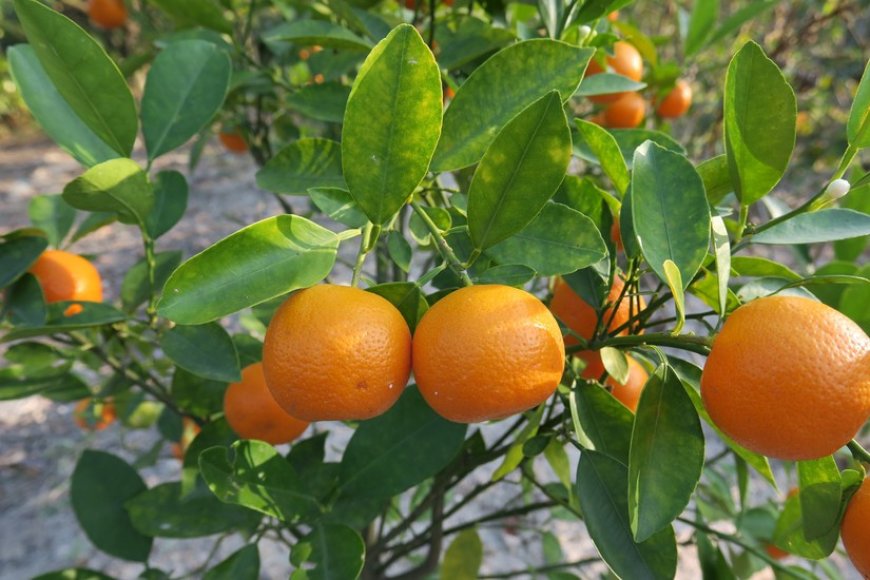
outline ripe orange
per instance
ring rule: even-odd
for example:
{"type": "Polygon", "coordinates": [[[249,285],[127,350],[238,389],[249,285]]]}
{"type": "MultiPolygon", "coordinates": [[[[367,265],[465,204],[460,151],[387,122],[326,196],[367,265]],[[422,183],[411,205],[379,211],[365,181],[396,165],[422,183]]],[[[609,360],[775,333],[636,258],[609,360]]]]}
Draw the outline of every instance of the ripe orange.
{"type": "MultiPolygon", "coordinates": [[[[643,76],[643,59],[635,47],[626,41],[617,41],[613,46],[614,52],[613,56],[608,55],[605,59],[608,68],[613,72],[639,82],[643,76]]],[[[628,92],[591,96],[590,100],[597,103],[607,103],[617,101],[628,92]]],[[[605,72],[598,62],[594,59],[589,62],[585,75],[589,76],[605,72]]]]}
{"type": "Polygon", "coordinates": [[[608,106],[604,111],[604,126],[611,128],[634,128],[640,125],[644,118],[646,111],[646,103],[642,97],[636,93],[625,93],[620,98],[608,106]]]}
{"type": "Polygon", "coordinates": [[[89,431],[101,431],[108,427],[116,418],[116,410],[114,404],[110,401],[103,401],[95,403],[90,399],[83,399],[78,402],[74,408],[73,415],[74,421],[79,428],[89,431]]]}
{"type": "Polygon", "coordinates": [[[219,138],[221,142],[228,151],[239,154],[247,153],[248,146],[243,136],[237,132],[219,132],[219,138]]]}
{"type": "Polygon", "coordinates": [[[275,400],[266,384],[262,363],[255,363],[242,369],[242,381],[230,384],[225,393],[224,402],[224,411],[226,419],[234,431],[244,439],[254,439],[264,441],[273,445],[287,443],[295,439],[307,429],[309,423],[295,418],[287,414],[275,400]]]}
{"type": "Polygon", "coordinates": [[[127,11],[124,0],[89,0],[88,7],[88,14],[91,21],[102,28],[111,29],[123,26],[127,20],[127,11]]]}
{"type": "Polygon", "coordinates": [[[841,526],[841,536],[848,555],[856,569],[866,578],[870,578],[870,478],[867,478],[851,499],[845,513],[841,526]]]}
{"type": "Polygon", "coordinates": [[[293,293],[276,312],[268,328],[263,349],[263,368],[267,384],[277,403],[290,415],[306,421],[339,420],[359,420],[375,417],[387,411],[401,395],[409,377],[411,365],[411,335],[405,320],[391,303],[378,295],[355,288],[332,285],[320,285],[293,293]]]}
{"type": "Polygon", "coordinates": [[[414,374],[421,393],[433,409],[448,420],[464,423],[479,422],[503,418],[537,406],[550,397],[559,384],[563,372],[565,352],[561,332],[555,318],[536,297],[520,289],[501,285],[475,285],[456,290],[439,301],[427,311],[417,328],[413,342],[413,360],[414,374]]]}
{"type": "Polygon", "coordinates": [[[770,457],[788,460],[814,459],[829,455],[847,443],[870,417],[870,339],[858,325],[834,309],[808,298],[789,296],[769,296],[748,303],[733,312],[714,341],[702,375],[701,390],[704,403],[717,426],[744,447],[770,457]]]}
{"type": "Polygon", "coordinates": [[[658,115],[664,118],[678,118],[687,112],[691,105],[692,99],[692,90],[689,83],[682,79],[678,79],[674,87],[661,102],[657,108],[658,115]]]}
{"type": "Polygon", "coordinates": [[[613,11],[607,15],[607,20],[611,22],[615,22],[618,20],[619,12],[617,11],[613,11]]]}
{"type": "MultiPolygon", "coordinates": [[[[80,256],[61,250],[45,250],[28,271],[37,278],[42,288],[46,303],[65,301],[101,302],[103,298],[101,276],[93,264],[80,256]]],[[[64,312],[68,316],[78,314],[83,308],[79,305],[72,305],[64,312]]]]}
{"type": "MultiPolygon", "coordinates": [[[[560,279],[556,279],[553,298],[550,304],[550,311],[576,334],[588,340],[591,339],[597,325],[598,315],[596,311],[573,291],[568,284],[560,279]]],[[[645,308],[646,304],[642,296],[633,297],[625,296],[614,313],[612,305],[617,301],[622,293],[624,282],[616,276],[607,298],[608,305],[603,312],[602,319],[607,325],[608,332],[611,332],[627,323],[631,317],[645,308]]],[[[582,374],[584,378],[598,379],[605,371],[600,355],[598,351],[581,351],[575,354],[586,361],[587,365],[582,374]]],[[[566,346],[578,345],[578,340],[569,334],[565,339],[566,346]]],[[[618,334],[623,335],[628,334],[628,329],[624,329],[618,334]]]]}
{"type": "Polygon", "coordinates": [[[612,377],[608,377],[606,382],[611,388],[612,395],[634,413],[637,409],[638,403],[643,389],[649,377],[645,368],[633,358],[629,356],[627,359],[629,367],[629,375],[625,384],[621,384],[612,377]]]}
{"type": "Polygon", "coordinates": [[[611,228],[610,235],[618,251],[622,251],[624,249],[621,236],[621,232],[618,214],[614,219],[611,228]]]}

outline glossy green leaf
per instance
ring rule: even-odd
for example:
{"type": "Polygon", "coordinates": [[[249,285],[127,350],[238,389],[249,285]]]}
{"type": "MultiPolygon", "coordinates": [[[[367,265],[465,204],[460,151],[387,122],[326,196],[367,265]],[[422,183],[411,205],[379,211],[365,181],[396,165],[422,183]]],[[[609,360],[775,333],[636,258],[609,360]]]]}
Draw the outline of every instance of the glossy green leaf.
{"type": "Polygon", "coordinates": [[[188,260],[177,269],[167,282],[158,307],[161,315],[180,324],[202,324],[300,288],[308,287],[324,279],[331,271],[337,253],[338,239],[332,232],[302,217],[291,215],[279,215],[256,223],[240,230],[188,260]]]}
{"type": "Polygon", "coordinates": [[[795,144],[796,128],[796,102],[794,93],[776,63],[767,57],[759,45],[750,41],[745,44],[731,61],[726,78],[724,109],[725,143],[731,178],[736,194],[743,204],[747,205],[759,200],[772,190],[784,173],[795,144]]]}
{"type": "MultiPolygon", "coordinates": [[[[14,0],[15,11],[27,37],[45,71],[61,95],[82,122],[111,149],[125,157],[131,154],[138,129],[138,121],[134,99],[119,69],[100,45],[72,20],[35,0],[14,0]]],[[[91,152],[101,157],[104,151],[94,150],[91,152]]],[[[89,134],[81,137],[89,140],[89,134]]]]}
{"type": "Polygon", "coordinates": [[[290,42],[300,46],[318,45],[327,48],[351,50],[369,50],[372,46],[371,42],[361,37],[344,27],[325,20],[317,20],[306,18],[282,24],[264,34],[263,40],[267,42],[278,41],[290,42]]]}
{"type": "Polygon", "coordinates": [[[328,122],[339,123],[343,121],[345,111],[351,88],[336,82],[327,82],[327,83],[307,85],[299,88],[297,92],[288,95],[284,102],[291,108],[310,118],[328,122]]]}
{"type": "Polygon", "coordinates": [[[819,243],[870,235],[870,215],[852,210],[839,208],[832,208],[810,213],[803,213],[773,226],[752,236],[750,240],[754,243],[769,244],[800,244],[819,243]]]}
{"type": "Polygon", "coordinates": [[[412,249],[409,243],[400,232],[393,230],[388,233],[386,238],[388,254],[391,260],[404,272],[409,273],[412,256],[412,249]]]}
{"type": "Polygon", "coordinates": [[[586,97],[598,95],[606,95],[624,92],[632,92],[639,91],[647,87],[646,83],[639,82],[619,74],[605,72],[585,77],[581,83],[575,95],[579,97],[586,97]]]}
{"type": "Polygon", "coordinates": [[[838,526],[842,499],[842,479],[836,462],[832,455],[815,460],[801,461],[797,463],[800,492],[799,496],[801,507],[804,537],[811,541],[821,538],[831,533],[838,526]]]}
{"type": "Polygon", "coordinates": [[[684,51],[686,56],[689,57],[701,50],[712,33],[717,22],[719,13],[719,0],[696,0],[693,5],[684,42],[684,51]]]}
{"type": "Polygon", "coordinates": [[[700,420],[676,373],[669,366],[663,365],[651,376],[643,390],[638,405],[632,436],[629,464],[629,506],[632,532],[638,541],[644,541],[665,528],[685,509],[699,481],[704,464],[704,437],[700,420]]]}
{"type": "Polygon", "coordinates": [[[577,12],[575,20],[579,23],[587,23],[602,17],[631,3],[634,0],[587,0],[577,12]]]}
{"type": "Polygon", "coordinates": [[[26,272],[48,246],[48,240],[43,232],[31,228],[13,231],[0,237],[0,288],[5,287],[26,272]]]}
{"type": "Polygon", "coordinates": [[[82,121],[60,93],[38,59],[32,47],[28,45],[19,45],[8,48],[7,54],[10,70],[22,97],[33,116],[51,139],[83,165],[89,166],[118,157],[119,153],[115,151],[82,121]]]}
{"type": "Polygon", "coordinates": [[[339,483],[343,494],[358,497],[391,497],[432,476],[449,463],[457,454],[463,443],[467,425],[449,422],[433,411],[425,401],[417,388],[412,386],[407,389],[397,403],[383,415],[361,423],[354,433],[344,452],[340,468],[339,483]]]}
{"type": "Polygon", "coordinates": [[[155,239],[161,236],[170,230],[181,220],[187,207],[188,197],[188,184],[182,173],[172,170],[158,172],[153,184],[154,204],[146,220],[146,229],[151,237],[155,239]]]}
{"type": "Polygon", "coordinates": [[[132,524],[141,533],[148,536],[170,538],[194,538],[238,530],[252,530],[262,518],[259,514],[241,507],[223,503],[205,488],[199,488],[185,497],[181,497],[181,482],[168,482],[144,491],[125,503],[132,524]]]}
{"type": "MultiPolygon", "coordinates": [[[[650,142],[639,147],[635,153],[630,202],[634,231],[642,253],[653,269],[663,281],[668,282],[664,266],[667,259],[673,261],[679,269],[684,289],[688,286],[706,257],[710,241],[711,218],[703,183],[692,165],[685,157],[650,142]]],[[[624,243],[627,236],[623,234],[624,243]]]]}
{"type": "Polygon", "coordinates": [[[214,0],[185,0],[181,2],[174,0],[152,0],[181,26],[198,25],[228,34],[232,33],[232,26],[226,18],[220,5],[214,0]]]}
{"type": "Polygon", "coordinates": [[[59,248],[72,227],[76,216],[75,209],[65,202],[60,195],[40,195],[32,198],[28,206],[28,215],[32,224],[46,233],[49,243],[52,247],[59,248]]]}
{"type": "Polygon", "coordinates": [[[428,304],[422,291],[418,285],[410,282],[391,282],[370,287],[366,290],[385,298],[395,306],[406,320],[412,333],[423,316],[428,309],[428,304]]]}
{"type": "Polygon", "coordinates": [[[577,118],[575,122],[581,138],[596,156],[602,168],[621,194],[625,194],[630,182],[630,175],[616,139],[605,129],[596,124],[577,118]]]}
{"type": "Polygon", "coordinates": [[[445,114],[442,135],[432,162],[432,169],[440,172],[461,169],[479,161],[504,126],[534,101],[554,91],[559,93],[563,102],[568,100],[577,90],[587,64],[593,53],[592,49],[580,48],[558,41],[546,39],[536,39],[517,43],[501,50],[474,71],[459,89],[445,114]]]}
{"type": "Polygon", "coordinates": [[[483,560],[483,545],[475,528],[469,528],[457,534],[445,551],[440,571],[440,580],[476,580],[483,560]]]}
{"type": "Polygon", "coordinates": [[[553,92],[532,103],[505,126],[490,145],[475,172],[469,189],[468,218],[469,231],[474,247],[482,251],[518,232],[530,223],[556,191],[564,177],[571,157],[571,137],[559,95],[553,92]]]}
{"type": "MultiPolygon", "coordinates": [[[[121,284],[121,299],[124,309],[129,312],[146,302],[151,294],[151,285],[148,275],[147,261],[143,258],[127,271],[121,284]]],[[[178,266],[181,262],[181,251],[176,251],[156,253],[155,258],[154,289],[157,294],[161,293],[164,284],[170,275],[178,266]]]]}
{"type": "Polygon", "coordinates": [[[718,285],[718,312],[725,313],[727,308],[729,287],[728,286],[731,269],[731,255],[730,238],[724,220],[718,216],[714,216],[711,221],[711,228],[714,251],[716,259],[716,269],[718,285]]]}
{"type": "Polygon", "coordinates": [[[152,545],[152,538],[142,534],[133,526],[129,515],[124,506],[126,502],[148,489],[139,475],[128,463],[116,456],[102,451],[85,450],[80,457],[71,478],[70,499],[79,524],[96,547],[106,553],[122,559],[139,562],[147,561],[152,545]]]}
{"type": "Polygon", "coordinates": [[[632,427],[634,419],[632,413],[606,390],[600,386],[588,384],[579,384],[574,393],[572,403],[572,415],[581,445],[617,460],[624,465],[628,464],[632,427]]]}
{"type": "Polygon", "coordinates": [[[347,190],[338,188],[327,188],[312,188],[307,191],[311,200],[321,211],[332,219],[351,228],[361,228],[368,223],[368,219],[351,196],[347,190]]]}
{"type": "Polygon", "coordinates": [[[305,138],[294,142],[277,153],[257,174],[256,178],[258,186],[271,192],[292,195],[306,195],[309,188],[347,188],[342,172],[341,147],[339,143],[328,139],[318,138],[305,138]]]}
{"type": "Polygon", "coordinates": [[[38,281],[32,274],[24,274],[5,291],[4,307],[5,313],[12,324],[18,326],[39,327],[44,325],[47,317],[47,311],[42,290],[38,281]]]}
{"type": "Polygon", "coordinates": [[[200,40],[187,40],[170,43],[154,60],[148,74],[141,105],[142,128],[149,161],[182,145],[203,129],[220,109],[228,92],[232,68],[229,56],[219,47],[209,42],[200,40]]]}
{"type": "Polygon", "coordinates": [[[588,450],[582,453],[579,461],[575,488],[588,532],[602,558],[619,578],[672,579],[676,571],[677,555],[675,535],[672,527],[667,527],[643,542],[635,542],[629,522],[628,493],[628,470],[626,466],[610,456],[594,451],[588,450]]]}
{"type": "Polygon", "coordinates": [[[216,381],[233,382],[241,380],[238,354],[230,336],[220,324],[215,323],[193,326],[177,325],[162,335],[160,345],[166,356],[180,367],[200,377],[216,381]]]}
{"type": "Polygon", "coordinates": [[[55,394],[69,392],[71,386],[77,391],[81,381],[76,377],[60,369],[56,373],[47,371],[34,376],[24,377],[13,369],[9,368],[0,369],[0,401],[11,400],[29,397],[37,394],[54,399],[55,394]]]}
{"type": "Polygon", "coordinates": [[[526,265],[542,275],[556,275],[570,273],[598,262],[607,256],[607,249],[600,233],[591,219],[563,204],[550,202],[545,204],[542,211],[521,231],[489,249],[487,253],[501,263],[526,265]]]}
{"type": "Polygon", "coordinates": [[[360,534],[346,525],[334,523],[322,523],[314,526],[312,531],[293,547],[291,553],[291,562],[300,567],[305,564],[305,577],[309,580],[354,580],[360,576],[365,560],[365,544],[360,534]]]}
{"type": "Polygon", "coordinates": [[[799,275],[784,265],[769,259],[758,256],[731,256],[731,267],[734,271],[734,275],[740,277],[778,277],[792,281],[796,281],[802,279],[799,275]]]}
{"type": "Polygon", "coordinates": [[[176,367],[173,374],[171,388],[173,399],[178,406],[188,412],[200,417],[210,417],[223,410],[223,402],[227,383],[208,379],[196,375],[182,368],[176,367]]]}
{"type": "MultiPolygon", "coordinates": [[[[187,449],[182,459],[181,493],[183,497],[193,492],[202,479],[199,464],[200,455],[206,450],[217,446],[228,447],[239,439],[230,427],[225,418],[212,420],[204,424],[187,449]]],[[[198,379],[182,369],[177,369],[173,378],[173,396],[178,404],[183,407],[192,407],[191,402],[197,403],[191,412],[201,412],[198,407],[213,408],[216,402],[218,407],[222,407],[224,385],[212,382],[212,386],[219,386],[220,390],[216,391],[210,389],[205,398],[212,398],[214,402],[204,401],[202,396],[194,390],[184,389],[185,393],[191,393],[196,397],[195,401],[186,401],[177,396],[177,380],[198,379]]]]}
{"type": "Polygon", "coordinates": [[[203,580],[258,580],[260,576],[260,558],[257,544],[250,544],[235,552],[204,574],[203,580]]]}
{"type": "Polygon", "coordinates": [[[124,223],[132,223],[144,224],[154,205],[154,194],[147,175],[137,163],[129,159],[119,158],[99,164],[89,169],[83,174],[66,185],[62,197],[68,204],[77,209],[94,212],[117,212],[120,220],[124,223]]]}
{"type": "Polygon", "coordinates": [[[31,327],[21,326],[9,332],[0,338],[0,342],[6,342],[30,337],[61,333],[115,323],[125,320],[126,315],[109,304],[92,302],[74,302],[58,302],[47,305],[47,314],[44,325],[31,327]],[[64,312],[73,304],[81,305],[82,309],[79,313],[67,316],[64,312]]]}
{"type": "Polygon", "coordinates": [[[200,454],[199,463],[202,475],[213,493],[223,502],[240,505],[266,514],[285,522],[294,521],[297,516],[309,516],[319,511],[320,507],[316,497],[308,492],[305,482],[282,456],[269,444],[254,440],[244,440],[234,443],[231,450],[220,447],[210,448],[200,454]],[[228,453],[233,455],[231,460],[228,453]]]}
{"type": "Polygon", "coordinates": [[[734,190],[731,180],[731,175],[729,169],[727,155],[722,154],[709,159],[697,165],[696,169],[703,181],[708,200],[711,205],[718,204],[726,196],[734,190]]]}
{"type": "MultiPolygon", "coordinates": [[[[801,493],[788,498],[782,511],[777,521],[773,536],[773,544],[795,555],[812,560],[820,560],[829,556],[835,549],[839,536],[839,527],[835,526],[822,536],[812,540],[807,539],[804,533],[804,517],[802,513],[801,493]]],[[[841,511],[846,506],[840,506],[841,511]]],[[[838,519],[842,514],[837,514],[838,519]]]]}
{"type": "Polygon", "coordinates": [[[354,83],[345,114],[342,141],[342,164],[349,191],[373,224],[383,224],[391,219],[425,176],[441,130],[442,98],[440,73],[432,54],[414,27],[406,24],[396,28],[370,52],[354,83]]]}
{"type": "Polygon", "coordinates": [[[442,69],[451,70],[456,69],[513,42],[516,38],[514,33],[507,29],[496,26],[470,15],[457,18],[458,22],[450,22],[446,24],[439,19],[436,31],[436,38],[442,48],[437,56],[439,65],[442,69]]]}
{"type": "Polygon", "coordinates": [[[860,82],[853,101],[847,125],[847,134],[849,143],[853,146],[860,148],[870,147],[870,60],[866,65],[860,82]]]}
{"type": "Polygon", "coordinates": [[[476,284],[501,284],[510,286],[521,287],[533,279],[536,274],[535,270],[527,266],[512,264],[508,264],[490,267],[479,275],[472,278],[476,284]]]}

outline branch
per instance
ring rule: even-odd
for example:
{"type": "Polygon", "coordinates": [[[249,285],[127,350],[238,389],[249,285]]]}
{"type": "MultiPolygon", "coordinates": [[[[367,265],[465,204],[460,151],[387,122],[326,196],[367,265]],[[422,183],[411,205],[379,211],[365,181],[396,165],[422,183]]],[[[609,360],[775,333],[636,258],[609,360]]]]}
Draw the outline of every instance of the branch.
{"type": "Polygon", "coordinates": [[[440,230],[425,211],[419,203],[412,201],[411,205],[413,209],[421,219],[431,234],[435,242],[439,252],[452,270],[458,275],[464,286],[469,286],[473,284],[462,264],[446,241],[440,230]]]}

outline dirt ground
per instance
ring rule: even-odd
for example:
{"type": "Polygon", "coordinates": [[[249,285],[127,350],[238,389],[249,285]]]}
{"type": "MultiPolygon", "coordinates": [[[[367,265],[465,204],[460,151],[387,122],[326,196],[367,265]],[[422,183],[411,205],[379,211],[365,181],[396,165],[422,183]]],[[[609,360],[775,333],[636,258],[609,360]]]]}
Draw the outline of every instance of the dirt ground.
{"type": "MultiPolygon", "coordinates": [[[[38,396],[23,400],[0,403],[0,580],[16,580],[68,566],[83,566],[101,570],[120,579],[135,578],[142,572],[142,566],[107,557],[93,547],[78,526],[68,500],[69,479],[79,453],[91,446],[132,458],[150,448],[155,440],[151,432],[123,432],[116,426],[95,434],[85,434],[72,423],[72,404],[56,404],[38,396]]],[[[255,187],[255,167],[249,159],[210,149],[193,175],[188,174],[186,153],[166,155],[157,167],[178,169],[188,175],[191,187],[189,209],[181,223],[158,242],[158,249],[181,249],[187,257],[247,224],[282,211],[272,196],[255,187]]],[[[27,205],[32,195],[57,192],[82,170],[73,159],[47,142],[39,139],[0,144],[0,232],[27,225],[27,205]]],[[[555,534],[567,560],[577,560],[596,555],[581,523],[527,518],[480,529],[486,552],[482,573],[491,574],[542,562],[542,556],[536,530],[544,526],[555,534]]],[[[141,255],[140,243],[134,229],[116,224],[90,235],[75,246],[75,252],[100,254],[95,263],[106,281],[106,300],[117,300],[122,275],[141,255]]],[[[176,576],[197,577],[214,538],[199,540],[156,540],[151,564],[176,576]]],[[[261,542],[262,578],[286,578],[291,569],[286,548],[278,543],[261,542]]],[[[155,465],[142,471],[148,485],[179,478],[180,466],[166,448],[155,465]]],[[[476,513],[486,513],[503,505],[515,493],[508,489],[484,494],[469,514],[460,514],[448,524],[458,523],[476,513]]],[[[678,578],[700,578],[694,548],[682,546],[678,578]]],[[[241,546],[241,539],[234,537],[224,542],[212,560],[212,564],[241,546]]],[[[601,565],[574,571],[583,578],[598,577],[604,570],[601,565]]],[[[331,438],[334,455],[348,433],[339,427],[331,438]]],[[[350,280],[348,270],[338,266],[335,280],[350,280]]],[[[488,437],[499,431],[498,425],[483,427],[488,437]]],[[[678,530],[679,540],[688,540],[689,530],[678,530]]],[[[484,470],[475,477],[483,482],[492,471],[484,470]]]]}

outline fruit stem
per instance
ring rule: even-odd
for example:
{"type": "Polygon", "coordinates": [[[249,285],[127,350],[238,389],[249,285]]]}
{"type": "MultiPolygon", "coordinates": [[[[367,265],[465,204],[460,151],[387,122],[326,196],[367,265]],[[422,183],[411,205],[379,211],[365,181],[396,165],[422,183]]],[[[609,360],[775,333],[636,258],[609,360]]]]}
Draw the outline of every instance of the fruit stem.
{"type": "Polygon", "coordinates": [[[690,335],[682,335],[674,336],[668,333],[652,333],[650,334],[607,337],[592,341],[585,348],[579,345],[572,346],[566,348],[566,353],[571,353],[581,350],[591,349],[596,350],[606,346],[639,346],[652,345],[676,348],[701,354],[706,356],[710,353],[711,339],[705,337],[690,335]]]}
{"type": "Polygon", "coordinates": [[[854,459],[858,461],[862,462],[866,464],[870,464],[870,452],[864,449],[863,446],[856,440],[854,439],[847,444],[847,445],[854,459]]]}
{"type": "Polygon", "coordinates": [[[372,244],[371,240],[372,236],[373,226],[370,221],[365,227],[361,237],[359,251],[353,269],[351,284],[352,287],[357,287],[359,283],[363,266],[367,255],[371,248],[372,244]]]}
{"type": "Polygon", "coordinates": [[[438,227],[418,202],[412,201],[411,205],[416,214],[420,217],[435,241],[439,252],[443,258],[460,279],[465,287],[473,284],[463,265],[447,242],[438,227]]]}

